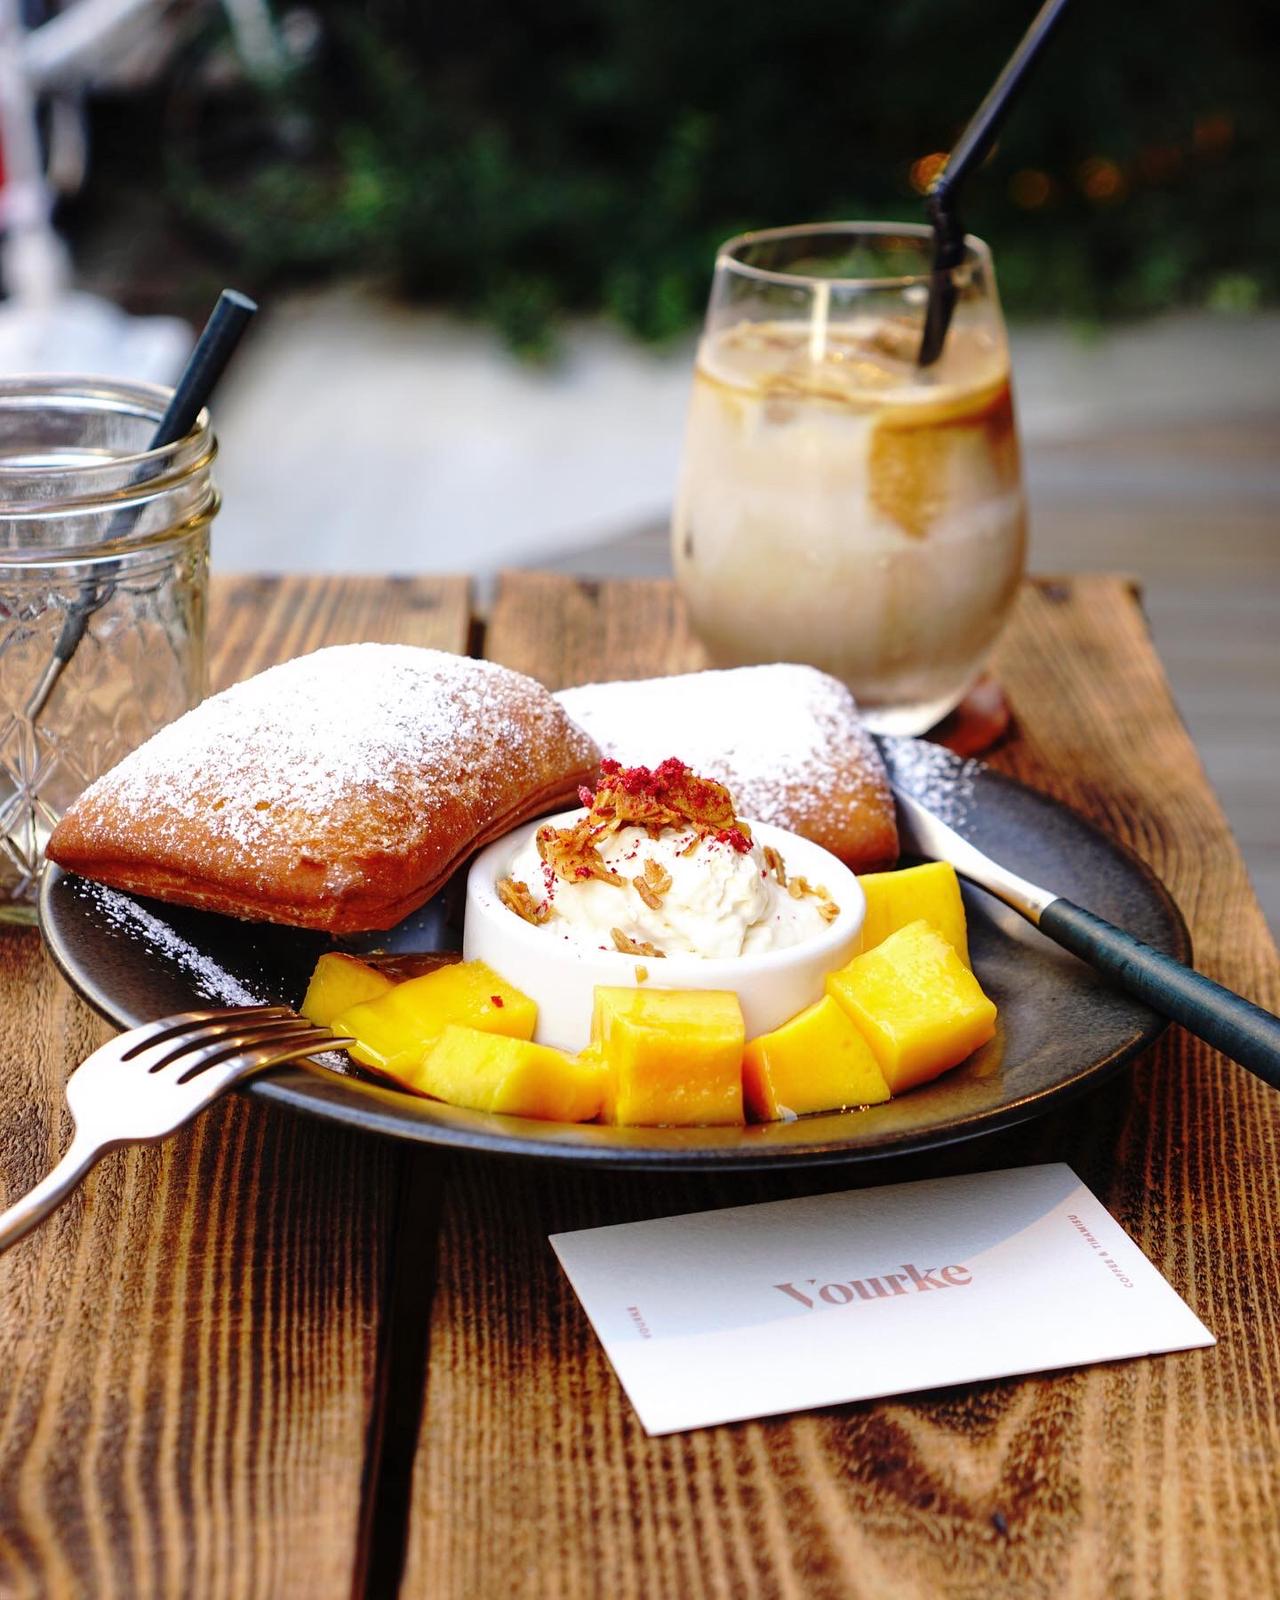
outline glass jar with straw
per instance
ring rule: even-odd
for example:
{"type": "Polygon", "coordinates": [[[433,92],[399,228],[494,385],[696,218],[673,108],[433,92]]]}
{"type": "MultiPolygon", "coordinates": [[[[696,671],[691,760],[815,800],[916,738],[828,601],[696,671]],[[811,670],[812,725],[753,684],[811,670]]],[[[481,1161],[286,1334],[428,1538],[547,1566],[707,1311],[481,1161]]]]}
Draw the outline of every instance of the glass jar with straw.
{"type": "Polygon", "coordinates": [[[160,727],[194,706],[205,694],[205,614],[210,530],[219,502],[212,472],[216,446],[204,403],[255,307],[232,291],[223,295],[176,389],[99,379],[25,378],[0,381],[0,921],[32,922],[46,838],[64,809],[91,782],[160,727]]]}

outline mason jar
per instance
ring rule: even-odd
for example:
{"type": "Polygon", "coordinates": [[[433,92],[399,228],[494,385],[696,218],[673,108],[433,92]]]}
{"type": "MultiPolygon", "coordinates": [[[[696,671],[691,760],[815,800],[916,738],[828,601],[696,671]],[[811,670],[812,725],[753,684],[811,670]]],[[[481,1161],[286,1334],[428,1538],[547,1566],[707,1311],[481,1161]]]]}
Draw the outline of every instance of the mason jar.
{"type": "Polygon", "coordinates": [[[220,503],[211,470],[217,447],[205,411],[185,439],[157,449],[148,448],[170,396],[159,386],[91,378],[0,379],[0,921],[32,921],[45,843],[59,816],[85,787],[158,729],[198,703],[206,691],[204,640],[210,527],[220,503]]]}

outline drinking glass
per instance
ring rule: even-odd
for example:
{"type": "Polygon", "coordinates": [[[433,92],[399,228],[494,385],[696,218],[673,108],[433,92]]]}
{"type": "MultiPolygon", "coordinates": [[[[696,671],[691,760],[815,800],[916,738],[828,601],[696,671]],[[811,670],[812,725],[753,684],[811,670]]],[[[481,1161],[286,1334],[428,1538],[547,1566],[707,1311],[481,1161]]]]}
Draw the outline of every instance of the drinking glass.
{"type": "Polygon", "coordinates": [[[942,356],[929,368],[916,365],[930,283],[932,233],[926,226],[844,223],[773,229],[735,237],[719,250],[704,331],[698,350],[672,537],[675,574],[696,630],[717,666],[788,660],[813,664],[846,682],[873,728],[894,733],[923,733],[959,702],[980,671],[1017,592],[1025,558],[1025,501],[1011,395],[1007,342],[988,248],[973,237],[952,276],[956,308],[942,356]]]}
{"type": "Polygon", "coordinates": [[[219,505],[211,471],[216,448],[206,412],[184,439],[157,450],[147,448],[170,395],[159,387],[94,379],[31,378],[0,381],[0,921],[31,921],[45,843],[60,814],[87,785],[160,727],[195,705],[205,692],[204,631],[210,525],[219,505]]]}

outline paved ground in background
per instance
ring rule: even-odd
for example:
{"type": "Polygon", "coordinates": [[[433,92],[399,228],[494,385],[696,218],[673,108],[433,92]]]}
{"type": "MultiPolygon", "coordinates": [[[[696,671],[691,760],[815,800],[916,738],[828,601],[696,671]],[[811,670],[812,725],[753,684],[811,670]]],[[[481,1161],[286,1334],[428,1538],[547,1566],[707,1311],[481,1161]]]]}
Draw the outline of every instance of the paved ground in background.
{"type": "MultiPolygon", "coordinates": [[[[466,570],[485,577],[504,564],[551,565],[591,575],[666,571],[664,520],[677,465],[691,347],[653,355],[600,328],[578,328],[566,340],[563,361],[546,372],[518,365],[486,331],[396,307],[353,289],[299,296],[271,309],[230,376],[218,407],[225,509],[217,527],[216,561],[221,570],[466,570]]],[[[1185,717],[1235,827],[1273,927],[1280,924],[1280,315],[1234,320],[1191,315],[1128,329],[1087,344],[1058,329],[1015,330],[1014,361],[1032,507],[1032,566],[1039,571],[1125,568],[1142,579],[1155,637],[1185,717]]]]}

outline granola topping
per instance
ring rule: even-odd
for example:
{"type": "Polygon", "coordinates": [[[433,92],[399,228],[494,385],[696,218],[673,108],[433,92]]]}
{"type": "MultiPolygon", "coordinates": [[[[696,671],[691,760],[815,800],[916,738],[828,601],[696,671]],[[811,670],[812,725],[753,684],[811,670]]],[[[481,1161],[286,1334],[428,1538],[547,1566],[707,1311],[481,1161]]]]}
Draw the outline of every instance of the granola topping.
{"type": "Polygon", "coordinates": [[[549,919],[551,911],[548,901],[536,901],[525,882],[506,877],[498,880],[496,887],[499,898],[503,905],[528,922],[534,925],[541,925],[549,919]]]}
{"type": "Polygon", "coordinates": [[[677,954],[719,958],[796,943],[818,932],[840,912],[826,893],[789,874],[777,848],[757,844],[723,784],[697,776],[680,760],[671,757],[652,769],[604,761],[596,790],[582,792],[584,810],[563,825],[544,824],[514,862],[498,889],[504,904],[516,914],[571,941],[653,959],[677,954]]]}
{"type": "Polygon", "coordinates": [[[640,955],[652,958],[663,958],[666,953],[649,943],[632,939],[618,928],[612,928],[611,935],[615,947],[621,954],[640,955]]]}
{"type": "Polygon", "coordinates": [[[671,888],[673,880],[670,873],[651,857],[646,859],[643,873],[632,878],[631,882],[643,902],[652,910],[660,910],[662,902],[662,896],[671,888]]]}
{"type": "MultiPolygon", "coordinates": [[[[750,829],[736,817],[728,789],[713,780],[696,777],[679,759],[669,758],[653,769],[641,766],[625,768],[612,758],[601,761],[601,779],[595,793],[584,788],[579,792],[587,811],[579,821],[566,828],[545,827],[537,831],[539,857],[563,880],[571,882],[596,878],[621,886],[622,876],[604,863],[600,848],[627,826],[642,827],[654,840],[669,828],[689,833],[688,854],[708,837],[743,854],[752,848],[750,829]]],[[[665,891],[646,878],[649,890],[657,896],[665,891]]]]}

